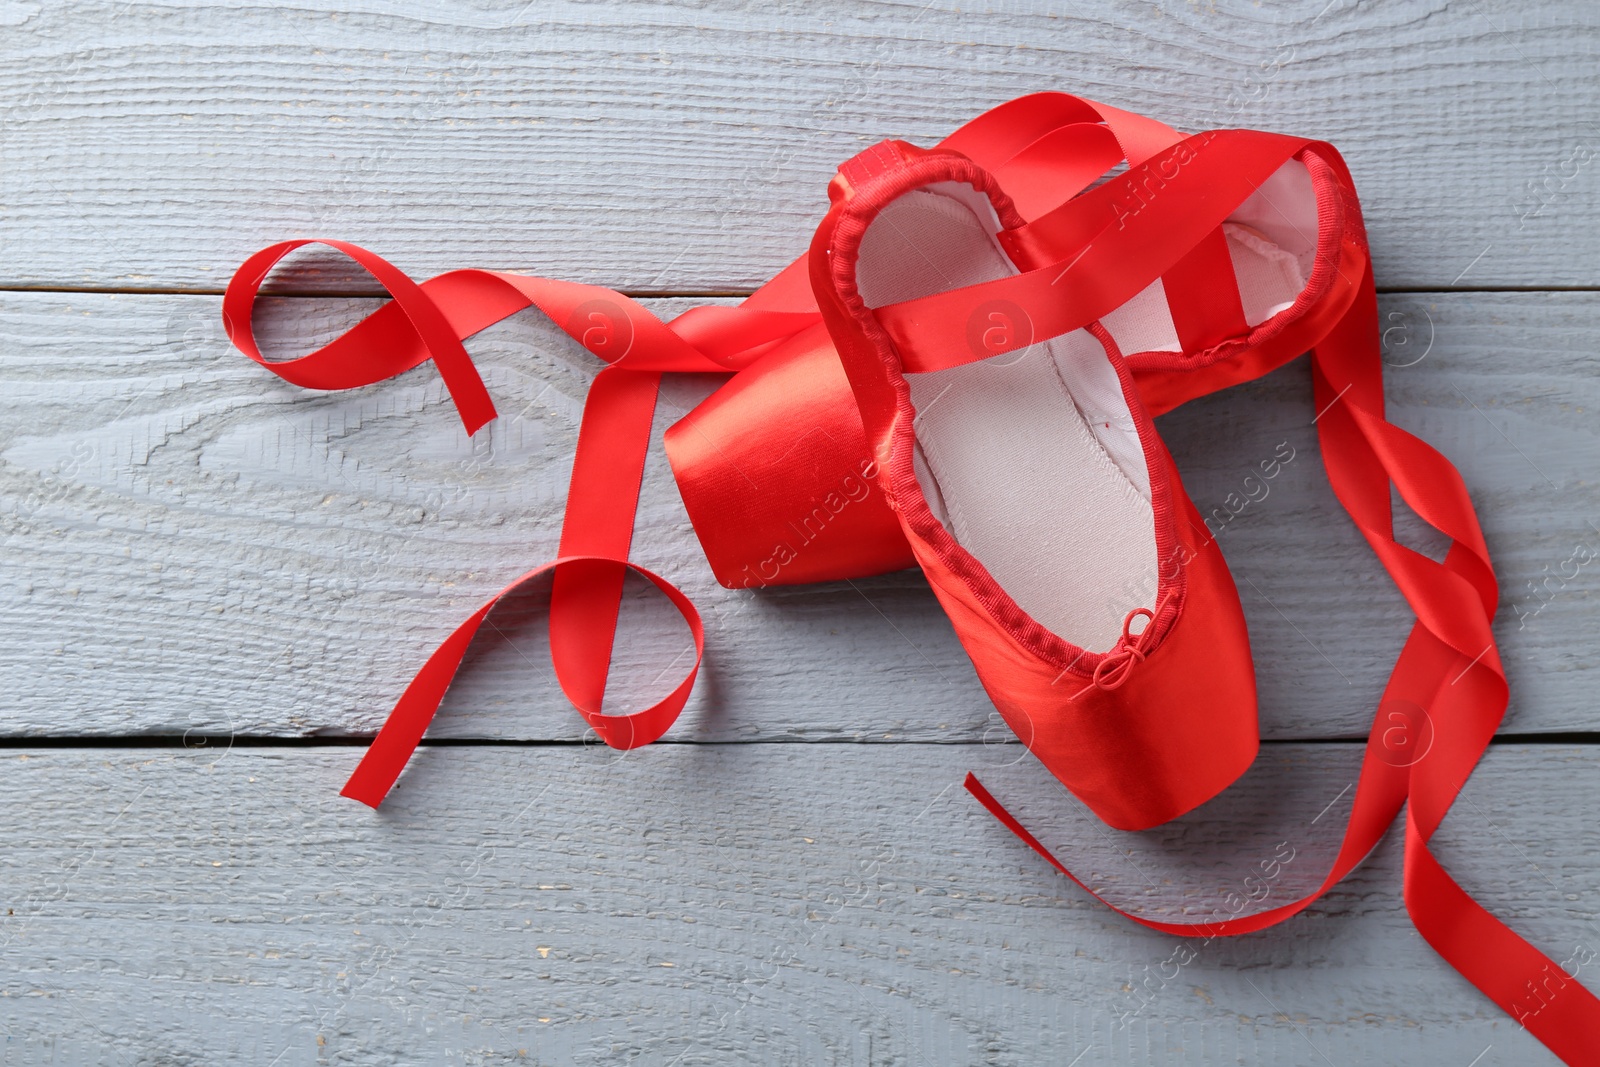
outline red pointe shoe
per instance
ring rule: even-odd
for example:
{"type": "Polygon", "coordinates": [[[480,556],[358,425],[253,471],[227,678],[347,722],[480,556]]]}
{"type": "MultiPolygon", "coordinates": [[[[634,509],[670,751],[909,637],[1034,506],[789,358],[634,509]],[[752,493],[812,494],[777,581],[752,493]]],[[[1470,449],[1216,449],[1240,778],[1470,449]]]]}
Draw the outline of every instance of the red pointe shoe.
{"type": "Polygon", "coordinates": [[[1215,795],[1246,770],[1257,750],[1255,686],[1246,627],[1231,575],[1188,497],[1112,336],[1098,321],[1055,334],[1034,333],[1046,316],[999,296],[978,305],[963,338],[971,355],[935,369],[891,335],[881,314],[887,309],[1020,274],[999,236],[1023,221],[990,175],[963,156],[886,142],[846,165],[830,190],[835,201],[811,248],[813,286],[857,399],[886,497],[989,695],[1008,724],[1058,779],[1114,828],[1141,829],[1170,820],[1215,795]]]}

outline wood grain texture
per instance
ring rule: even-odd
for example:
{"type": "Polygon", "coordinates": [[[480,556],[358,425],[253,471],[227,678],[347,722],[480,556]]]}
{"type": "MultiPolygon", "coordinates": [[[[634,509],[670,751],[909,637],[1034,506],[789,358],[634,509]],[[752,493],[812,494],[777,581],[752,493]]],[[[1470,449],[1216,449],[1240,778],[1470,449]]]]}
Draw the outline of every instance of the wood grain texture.
{"type": "MultiPolygon", "coordinates": [[[[709,662],[673,742],[623,754],[594,744],[549,677],[537,592],[499,611],[433,729],[425,745],[380,815],[335,796],[360,751],[331,738],[372,732],[424,655],[485,597],[553,552],[591,359],[530,313],[470,342],[504,417],[469,441],[431,368],[352,394],[306,395],[250,365],[222,337],[215,294],[245,255],[288,236],[335,236],[364,243],[419,278],[464,265],[520,269],[655,294],[747,292],[804,248],[836,163],[884,136],[929,143],[988,106],[1040,88],[1076,91],[1193,128],[1240,125],[1324,137],[1344,150],[1361,190],[1383,287],[1382,319],[1391,415],[1456,461],[1478,505],[1503,584],[1498,634],[1513,693],[1506,734],[1597,730],[1595,640],[1600,293],[1439,291],[1600,286],[1598,11],[1552,0],[1009,4],[974,10],[903,1],[663,5],[320,0],[257,6],[160,0],[0,0],[0,291],[0,323],[0,738],[0,783],[0,1064],[1008,1064],[1539,1064],[1552,1058],[1425,947],[1402,911],[1394,840],[1296,921],[1241,940],[1178,942],[1120,919],[1048,869],[959,789],[971,768],[1093,886],[1131,911],[1211,919],[1244,894],[1267,908],[1307,891],[1333,857],[1359,761],[1359,737],[1410,620],[1404,606],[1331,497],[1320,469],[1304,363],[1162,418],[1193,498],[1215,521],[1252,625],[1267,746],[1238,787],[1182,820],[1140,835],[1109,832],[1035,765],[993,713],[925,583],[913,573],[789,590],[730,592],[713,584],[657,446],[647,471],[635,555],[682,586],[706,612],[709,662]],[[1247,475],[1284,443],[1295,451],[1265,498],[1231,513],[1247,475]],[[162,735],[139,748],[91,738],[162,735]],[[249,736],[331,740],[250,746],[249,736]]],[[[1600,951],[1600,745],[1496,744],[1442,828],[1439,855],[1465,888],[1560,962],[1600,951]]],[[[275,277],[276,289],[344,295],[270,300],[257,322],[273,355],[299,353],[373,308],[371,279],[314,253],[275,277]]],[[[656,600],[627,601],[614,697],[636,707],[679,677],[689,644],[656,600]]],[[[679,376],[666,385],[658,432],[716,384],[679,376]]],[[[1402,507],[1402,536],[1439,551],[1402,507]]]]}
{"type": "MultiPolygon", "coordinates": [[[[333,794],[355,755],[349,750],[12,751],[0,755],[0,801],[29,815],[0,825],[1,891],[0,1062],[20,1064],[389,1063],[1035,1065],[1274,1063],[1535,1065],[1554,1060],[1438,959],[1411,929],[1399,901],[1399,848],[1387,843],[1335,894],[1291,922],[1244,939],[1180,942],[1120,919],[1048,869],[977,806],[956,784],[973,765],[1036,818],[1065,857],[1106,894],[1152,912],[1206,918],[1271,855],[1292,856],[1265,885],[1259,907],[1286,901],[1328,862],[1347,804],[1356,746],[1277,746],[1225,804],[1148,834],[1115,834],[983,746],[675,746],[619,754],[596,748],[427,748],[381,816],[333,794]]],[[[1570,798],[1600,791],[1600,756],[1592,747],[1496,746],[1440,834],[1440,854],[1461,881],[1560,959],[1594,942],[1600,903],[1600,829],[1570,798]]]]}
{"type": "MultiPolygon", "coordinates": [[[[470,343],[504,417],[474,441],[466,438],[432,369],[351,393],[313,394],[290,388],[236,354],[221,335],[215,297],[12,294],[0,298],[0,503],[6,522],[0,575],[0,729],[9,735],[179,733],[309,735],[372,732],[426,654],[486,597],[554,552],[580,406],[595,361],[531,312],[470,343]]],[[[1600,554],[1596,489],[1600,297],[1588,293],[1385,297],[1393,418],[1432,441],[1460,465],[1484,519],[1505,592],[1498,632],[1513,687],[1511,732],[1594,729],[1600,661],[1590,634],[1597,566],[1570,564],[1576,551],[1600,554]]],[[[1215,522],[1246,606],[1260,675],[1264,732],[1271,738],[1362,736],[1410,620],[1403,603],[1328,491],[1316,445],[1304,362],[1250,385],[1197,402],[1161,420],[1195,501],[1215,522]],[[1263,500],[1230,514],[1247,477],[1285,441],[1296,451],[1263,500]]],[[[661,454],[652,455],[635,542],[637,559],[680,583],[706,614],[707,669],[676,740],[976,740],[1007,736],[922,578],[913,574],[771,591],[725,591],[712,581],[661,454]]],[[[550,677],[535,597],[507,607],[446,700],[436,736],[575,740],[586,735],[550,677]]],[[[675,684],[687,661],[688,637],[662,602],[642,594],[630,604],[615,680],[618,707],[635,706],[675,684]]],[[[353,321],[372,301],[281,297],[258,315],[268,350],[285,356],[353,321]]],[[[657,421],[675,419],[711,387],[711,379],[673,378],[657,421]]],[[[666,315],[687,304],[653,302],[666,315]]]]}
{"type": "MultiPolygon", "coordinates": [[[[823,208],[823,188],[837,163],[886,136],[930,143],[991,105],[1047,88],[1081,93],[1191,129],[1244,125],[1329,139],[1347,155],[1364,196],[1381,284],[1396,287],[1600,284],[1600,197],[1596,197],[1599,14],[1593,6],[1559,2],[1293,0],[1289,2],[1006,4],[971,9],[914,1],[668,5],[434,3],[423,0],[306,0],[290,5],[178,4],[156,0],[9,1],[0,50],[0,286],[219,289],[235,265],[260,246],[293,236],[334,236],[364,244],[418,275],[466,265],[526,270],[642,291],[748,290],[801,251],[823,208]]],[[[346,287],[365,281],[335,269],[327,284],[346,287]]]]}

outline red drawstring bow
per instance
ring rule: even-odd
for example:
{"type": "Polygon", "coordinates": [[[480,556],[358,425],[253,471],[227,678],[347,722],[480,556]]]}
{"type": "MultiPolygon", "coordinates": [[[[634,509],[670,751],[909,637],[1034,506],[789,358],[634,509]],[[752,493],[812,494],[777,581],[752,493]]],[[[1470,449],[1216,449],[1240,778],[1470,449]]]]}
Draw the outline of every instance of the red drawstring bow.
{"type": "Polygon", "coordinates": [[[1121,634],[1115,647],[1103,656],[1092,672],[1090,683],[1073,696],[1074,701],[1094,688],[1110,691],[1121,687],[1131,676],[1135,667],[1144,662],[1154,629],[1154,619],[1166,602],[1164,597],[1156,609],[1140,607],[1129,611],[1123,621],[1121,634]],[[1138,617],[1146,618],[1146,625],[1135,635],[1131,630],[1133,620],[1138,617]]]}
{"type": "Polygon", "coordinates": [[[1118,646],[1101,660],[1094,670],[1092,677],[1092,686],[1109,692],[1118,688],[1130,677],[1135,664],[1144,662],[1145,656],[1140,640],[1148,630],[1148,625],[1136,636],[1130,634],[1129,627],[1136,616],[1144,616],[1147,620],[1154,617],[1150,609],[1140,608],[1129,612],[1124,621],[1121,638],[1118,646]]]}

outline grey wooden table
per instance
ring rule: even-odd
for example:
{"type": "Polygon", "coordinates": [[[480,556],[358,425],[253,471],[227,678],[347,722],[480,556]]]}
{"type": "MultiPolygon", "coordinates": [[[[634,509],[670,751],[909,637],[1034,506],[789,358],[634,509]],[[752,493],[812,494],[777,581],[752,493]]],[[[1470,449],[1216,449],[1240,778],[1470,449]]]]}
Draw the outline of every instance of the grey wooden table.
{"type": "MultiPolygon", "coordinates": [[[[1409,622],[1405,607],[1330,496],[1318,460],[1304,363],[1165,417],[1162,427],[1202,508],[1222,500],[1282,441],[1298,458],[1222,538],[1253,626],[1267,745],[1240,787],[1180,822],[1141,835],[1108,832],[1042,777],[999,724],[924,582],[914,574],[774,592],[726,592],[711,582],[659,453],[647,475],[636,557],[681,584],[707,613],[709,662],[692,705],[667,742],[625,755],[597,745],[559,696],[532,610],[475,651],[419,756],[380,815],[336,796],[338,787],[421,657],[506,578],[552,555],[582,396],[596,364],[531,314],[471,342],[504,418],[469,441],[431,369],[351,394],[300,394],[243,360],[221,336],[218,294],[235,264],[267,242],[314,234],[362,242],[417,277],[464,265],[524,270],[621,287],[664,311],[747,292],[805,247],[833,164],[883,136],[929,143],[985,107],[1040,88],[1071,90],[1192,128],[1240,124],[1331,139],[1351,161],[1373,233],[1393,415],[1459,464],[1484,519],[1504,590],[1498,633],[1514,691],[1506,726],[1442,830],[1439,854],[1468,890],[1559,960],[1600,946],[1598,571],[1570,563],[1600,549],[1600,166],[1600,9],[1583,3],[1441,0],[951,5],[942,3],[444,4],[387,0],[267,5],[0,1],[0,787],[0,1063],[120,1064],[316,1063],[1317,1064],[1522,1065],[1551,1057],[1431,952],[1405,919],[1393,840],[1308,914],[1258,936],[1205,942],[1180,966],[1171,940],[1121,920],[1053,873],[979,810],[957,783],[975,768],[1096,886],[1130,908],[1207,913],[1281,841],[1294,848],[1273,903],[1319,879],[1337,843],[1372,706],[1409,622]]],[[[331,336],[377,302],[371,279],[316,258],[288,275],[261,318],[277,355],[331,336]]],[[[621,656],[634,701],[682,666],[683,640],[643,598],[629,604],[621,656]]],[[[682,379],[667,388],[663,425],[710,387],[682,379]]]]}

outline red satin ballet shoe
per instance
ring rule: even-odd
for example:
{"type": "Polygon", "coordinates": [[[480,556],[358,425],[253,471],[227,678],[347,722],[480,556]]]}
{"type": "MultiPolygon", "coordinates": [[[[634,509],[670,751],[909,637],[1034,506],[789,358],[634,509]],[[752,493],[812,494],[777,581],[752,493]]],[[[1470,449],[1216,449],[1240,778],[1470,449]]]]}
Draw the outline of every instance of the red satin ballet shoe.
{"type": "MultiPolygon", "coordinates": [[[[1111,332],[1098,321],[1060,334],[1036,331],[1034,309],[999,298],[981,304],[964,331],[972,360],[928,371],[887,332],[881,310],[1021,274],[1000,237],[1024,222],[994,178],[962,155],[887,143],[846,165],[832,187],[834,203],[811,248],[813,286],[860,407],[888,502],[994,704],[1014,731],[1060,780],[1113,827],[1138,830],[1169,820],[1215,795],[1249,766],[1258,748],[1254,677],[1245,622],[1231,575],[1184,489],[1111,332]]],[[[1253,295],[1290,301],[1303,283],[1286,254],[1241,231],[1237,263],[1263,276],[1253,295]]],[[[1126,333],[1153,348],[1163,341],[1155,308],[1132,303],[1118,310],[1126,333]]]]}

